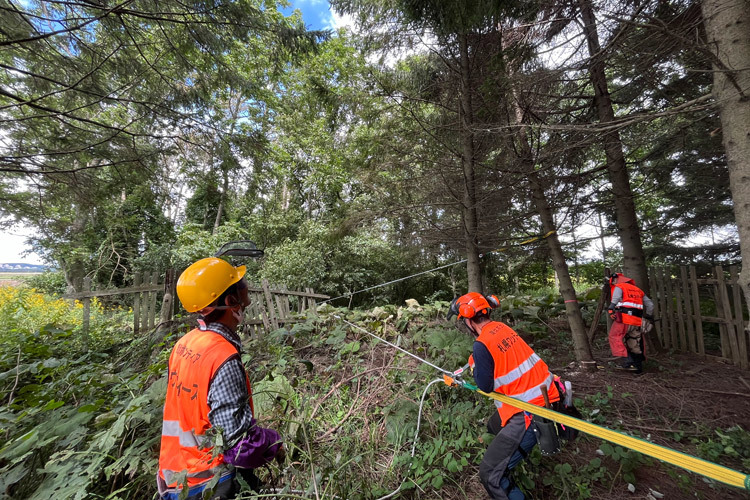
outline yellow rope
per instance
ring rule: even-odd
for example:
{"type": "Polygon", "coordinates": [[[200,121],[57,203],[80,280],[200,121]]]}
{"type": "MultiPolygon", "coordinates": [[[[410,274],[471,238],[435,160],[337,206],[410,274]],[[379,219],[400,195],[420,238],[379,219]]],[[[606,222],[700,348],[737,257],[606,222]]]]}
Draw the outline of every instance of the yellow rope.
{"type": "Polygon", "coordinates": [[[490,398],[548,419],[579,430],[586,433],[626,447],[657,459],[710,478],[723,483],[750,491],[750,476],[726,467],[630,436],[545,408],[525,402],[497,393],[487,393],[475,388],[473,385],[464,383],[464,386],[490,398]]]}

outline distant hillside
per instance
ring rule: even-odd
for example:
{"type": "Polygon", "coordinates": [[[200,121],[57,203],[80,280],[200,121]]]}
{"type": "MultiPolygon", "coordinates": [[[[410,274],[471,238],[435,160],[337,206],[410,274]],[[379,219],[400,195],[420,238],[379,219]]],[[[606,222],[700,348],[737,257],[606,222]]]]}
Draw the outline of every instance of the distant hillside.
{"type": "Polygon", "coordinates": [[[48,266],[43,265],[20,263],[0,263],[0,272],[27,273],[34,273],[43,272],[48,266]]]}

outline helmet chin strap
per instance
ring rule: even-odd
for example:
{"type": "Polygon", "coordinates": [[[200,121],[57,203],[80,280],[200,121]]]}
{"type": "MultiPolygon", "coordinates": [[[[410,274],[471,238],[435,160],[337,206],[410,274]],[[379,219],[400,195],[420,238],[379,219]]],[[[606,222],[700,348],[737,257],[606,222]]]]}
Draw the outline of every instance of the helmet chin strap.
{"type": "Polygon", "coordinates": [[[209,306],[203,309],[198,312],[201,316],[205,316],[215,311],[230,310],[234,319],[238,322],[238,324],[242,321],[244,314],[244,309],[241,304],[237,304],[232,306],[224,305],[226,306],[209,306]]]}
{"type": "Polygon", "coordinates": [[[464,322],[464,324],[474,336],[476,339],[479,335],[476,330],[473,326],[473,322],[467,318],[463,318],[464,322]]]}

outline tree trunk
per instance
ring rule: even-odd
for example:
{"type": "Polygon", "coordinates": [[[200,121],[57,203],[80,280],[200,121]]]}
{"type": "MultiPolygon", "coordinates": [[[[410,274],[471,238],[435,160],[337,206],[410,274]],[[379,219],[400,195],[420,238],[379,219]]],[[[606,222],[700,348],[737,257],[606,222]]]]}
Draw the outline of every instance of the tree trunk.
{"type": "MultiPolygon", "coordinates": [[[[564,300],[567,318],[571,331],[576,359],[579,363],[588,365],[589,368],[595,367],[588,337],[587,332],[563,250],[558,237],[553,212],[549,204],[539,175],[535,170],[535,163],[532,146],[528,135],[526,126],[518,127],[518,141],[521,158],[531,188],[533,201],[543,226],[544,234],[552,233],[546,239],[552,257],[556,280],[560,292],[564,300]]],[[[519,125],[523,125],[523,116],[515,90],[512,97],[515,122],[519,125]]]]}
{"type": "Polygon", "coordinates": [[[474,146],[473,121],[468,45],[466,33],[461,33],[459,37],[461,83],[460,109],[461,156],[464,180],[464,190],[462,204],[462,218],[467,258],[468,290],[483,293],[483,287],[478,244],[477,238],[478,232],[478,217],[477,213],[474,146]]]}
{"type": "MultiPolygon", "coordinates": [[[[567,264],[557,233],[555,232],[546,238],[551,254],[556,275],[559,281],[559,290],[564,300],[567,319],[571,329],[576,359],[580,362],[592,362],[593,358],[585,326],[567,264]]],[[[536,172],[531,171],[528,178],[532,191],[532,197],[541,220],[545,234],[557,229],[554,223],[553,214],[545,195],[544,189],[536,172]]]]}
{"type": "MultiPolygon", "coordinates": [[[[633,278],[638,286],[648,294],[650,290],[648,276],[635,206],[621,140],[617,129],[604,134],[604,146],[609,176],[614,196],[616,219],[624,255],[624,273],[633,278]]],[[[604,63],[596,27],[596,21],[590,0],[579,0],[590,57],[590,75],[595,94],[594,99],[600,123],[605,124],[614,121],[614,112],[609,92],[604,63]]]]}
{"type": "Polygon", "coordinates": [[[216,235],[222,220],[222,216],[224,209],[225,201],[228,194],[229,184],[229,176],[227,168],[222,168],[223,178],[223,185],[217,212],[216,219],[215,218],[212,234],[216,235]]]}
{"type": "Polygon", "coordinates": [[[713,93],[719,105],[723,142],[726,152],[735,217],[738,230],[743,264],[739,278],[746,301],[750,308],[750,3],[746,0],[703,0],[702,8],[709,48],[715,55],[713,93]]]}

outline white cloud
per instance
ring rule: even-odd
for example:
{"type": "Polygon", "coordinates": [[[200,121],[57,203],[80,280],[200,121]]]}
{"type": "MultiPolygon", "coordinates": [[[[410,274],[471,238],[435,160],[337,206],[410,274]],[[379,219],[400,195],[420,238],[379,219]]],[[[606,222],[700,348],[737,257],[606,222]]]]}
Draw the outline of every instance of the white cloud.
{"type": "Polygon", "coordinates": [[[344,27],[350,31],[354,32],[356,27],[354,18],[349,14],[341,15],[334,11],[330,9],[329,5],[330,17],[326,26],[328,28],[335,30],[344,27]]]}

